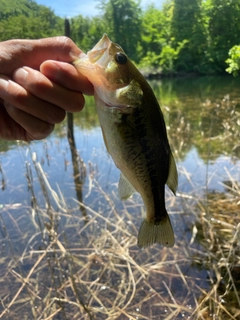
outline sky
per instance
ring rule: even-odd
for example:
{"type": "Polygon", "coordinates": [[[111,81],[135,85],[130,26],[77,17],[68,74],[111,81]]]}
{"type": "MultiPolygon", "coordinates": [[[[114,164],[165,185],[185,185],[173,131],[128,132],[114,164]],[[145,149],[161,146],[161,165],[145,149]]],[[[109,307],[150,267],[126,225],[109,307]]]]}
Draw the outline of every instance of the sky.
{"type": "MultiPolygon", "coordinates": [[[[99,2],[100,1],[94,0],[34,0],[39,4],[41,4],[51,8],[54,12],[56,15],[66,18],[70,18],[74,16],[76,16],[80,14],[84,16],[93,16],[99,14],[99,10],[96,7],[99,2]]],[[[141,0],[141,6],[143,9],[148,5],[146,4],[152,3],[154,4],[156,8],[161,8],[161,6],[164,1],[165,0],[141,0]]]]}

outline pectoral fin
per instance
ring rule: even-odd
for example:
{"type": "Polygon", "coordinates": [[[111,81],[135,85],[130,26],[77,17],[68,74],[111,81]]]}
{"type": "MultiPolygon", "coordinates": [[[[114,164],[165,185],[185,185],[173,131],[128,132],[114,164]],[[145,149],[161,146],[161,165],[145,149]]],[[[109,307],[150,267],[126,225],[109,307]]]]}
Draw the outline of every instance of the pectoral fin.
{"type": "Polygon", "coordinates": [[[173,156],[171,152],[169,162],[169,173],[168,178],[166,183],[170,189],[171,189],[174,194],[176,194],[176,192],[178,185],[178,175],[175,161],[173,156]]]}
{"type": "Polygon", "coordinates": [[[130,183],[125,176],[121,173],[119,181],[118,188],[119,196],[121,200],[126,200],[135,192],[136,192],[132,185],[130,183]]]}

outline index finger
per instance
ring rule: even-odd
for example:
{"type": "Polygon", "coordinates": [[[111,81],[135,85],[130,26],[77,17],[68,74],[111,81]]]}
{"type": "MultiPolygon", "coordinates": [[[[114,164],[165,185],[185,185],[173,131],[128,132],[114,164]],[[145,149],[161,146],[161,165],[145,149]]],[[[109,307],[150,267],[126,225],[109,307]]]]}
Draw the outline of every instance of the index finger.
{"type": "Polygon", "coordinates": [[[46,61],[41,64],[40,69],[41,73],[45,75],[49,79],[53,82],[68,89],[75,91],[80,92],[87,95],[93,95],[94,91],[92,83],[73,66],[71,64],[62,62],[55,61],[46,61]]]}
{"type": "Polygon", "coordinates": [[[71,62],[82,52],[70,38],[63,36],[58,36],[60,37],[55,37],[36,40],[10,40],[1,42],[0,47],[0,60],[7,63],[2,63],[1,68],[1,73],[6,75],[11,76],[14,70],[18,68],[23,66],[27,66],[34,69],[39,70],[41,63],[47,60],[54,60],[66,62],[71,62]],[[10,59],[12,63],[8,63],[10,59]]]}

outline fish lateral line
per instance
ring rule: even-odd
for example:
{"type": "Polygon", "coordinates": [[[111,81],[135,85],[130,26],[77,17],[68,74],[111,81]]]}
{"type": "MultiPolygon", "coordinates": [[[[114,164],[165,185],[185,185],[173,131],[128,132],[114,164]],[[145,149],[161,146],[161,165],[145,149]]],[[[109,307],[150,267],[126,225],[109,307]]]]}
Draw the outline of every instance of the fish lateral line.
{"type": "Polygon", "coordinates": [[[136,191],[140,193],[146,208],[146,217],[140,228],[138,238],[138,244],[140,248],[156,243],[171,248],[174,244],[174,234],[170,219],[165,207],[165,184],[176,194],[178,182],[178,175],[175,161],[168,140],[166,127],[162,111],[151,87],[141,73],[130,60],[119,45],[114,44],[105,33],[97,44],[86,54],[82,53],[74,64],[78,71],[87,77],[94,87],[94,97],[105,146],[119,170],[123,173],[119,181],[119,195],[122,200],[126,200],[136,191]]]}
{"type": "Polygon", "coordinates": [[[133,108],[133,106],[129,105],[115,105],[105,102],[104,103],[104,104],[106,107],[120,110],[129,108],[133,108]]]}

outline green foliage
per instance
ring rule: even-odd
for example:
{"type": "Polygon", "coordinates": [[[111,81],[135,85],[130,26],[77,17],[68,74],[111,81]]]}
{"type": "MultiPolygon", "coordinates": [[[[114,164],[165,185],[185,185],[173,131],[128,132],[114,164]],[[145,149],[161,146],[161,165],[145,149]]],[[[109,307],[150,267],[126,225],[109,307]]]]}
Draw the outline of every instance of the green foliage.
{"type": "Polygon", "coordinates": [[[142,32],[140,42],[138,49],[139,54],[141,61],[140,65],[146,66],[144,65],[152,66],[166,73],[174,71],[174,62],[183,46],[179,46],[177,49],[172,46],[173,39],[171,37],[171,33],[170,29],[171,25],[172,7],[173,7],[171,1],[165,3],[162,10],[155,8],[154,5],[149,5],[145,12],[142,15],[142,32]]]}
{"type": "Polygon", "coordinates": [[[106,33],[106,24],[104,20],[98,17],[88,18],[89,17],[84,17],[80,15],[71,19],[71,37],[76,44],[85,52],[91,49],[99,40],[102,36],[105,31],[106,33]]]}
{"type": "Polygon", "coordinates": [[[198,33],[201,29],[201,19],[200,0],[174,0],[173,14],[172,17],[171,24],[172,36],[173,34],[176,42],[181,41],[185,39],[191,38],[194,36],[194,32],[198,33]]]}
{"type": "Polygon", "coordinates": [[[141,47],[141,56],[145,61],[147,57],[154,64],[159,63],[159,56],[162,49],[163,45],[166,41],[168,37],[169,31],[169,23],[167,22],[167,18],[162,11],[157,9],[151,4],[147,9],[142,16],[142,30],[140,43],[141,47]]]}
{"type": "Polygon", "coordinates": [[[204,2],[205,9],[205,13],[208,18],[208,35],[209,39],[208,53],[212,63],[214,71],[221,72],[225,71],[226,66],[225,61],[227,58],[229,49],[236,44],[239,43],[240,33],[240,0],[208,0],[204,2]]]}
{"type": "Polygon", "coordinates": [[[187,40],[188,44],[184,46],[184,48],[179,54],[178,58],[175,63],[175,69],[178,71],[196,71],[201,73],[203,71],[201,69],[203,64],[204,52],[206,48],[206,31],[204,26],[200,0],[173,0],[174,4],[172,17],[171,22],[171,33],[175,40],[175,48],[181,41],[187,40]]]}
{"type": "MultiPolygon", "coordinates": [[[[147,7],[145,11],[141,10],[139,0],[98,0],[101,11],[101,15],[94,17],[86,17],[79,15],[71,19],[71,37],[83,51],[89,51],[106,32],[112,40],[122,46],[126,52],[139,66],[165,73],[192,72],[206,74],[225,72],[227,62],[229,66],[226,71],[236,75],[239,67],[238,48],[231,48],[239,42],[240,34],[240,0],[166,0],[162,8],[158,9],[152,4],[147,7]]],[[[62,18],[56,16],[52,10],[31,0],[0,0],[0,41],[15,38],[39,38],[64,34],[64,22],[62,18]]]]}
{"type": "Polygon", "coordinates": [[[174,68],[174,64],[177,59],[178,59],[181,52],[184,47],[188,42],[188,40],[184,39],[183,41],[179,42],[175,50],[175,48],[174,48],[170,45],[163,46],[160,56],[159,55],[160,61],[160,66],[161,66],[163,71],[166,72],[173,72],[174,68]]]}
{"type": "Polygon", "coordinates": [[[41,5],[39,5],[35,2],[30,0],[1,0],[0,5],[0,41],[16,38],[20,39],[25,38],[31,39],[59,35],[63,35],[64,29],[63,19],[56,16],[53,11],[46,7],[41,5]]]}
{"type": "Polygon", "coordinates": [[[229,51],[229,57],[226,61],[226,63],[230,66],[225,70],[229,73],[234,75],[232,76],[236,76],[239,75],[240,65],[240,45],[234,45],[229,51]]]}
{"type": "Polygon", "coordinates": [[[106,23],[106,30],[111,39],[122,46],[131,59],[138,61],[139,59],[136,48],[138,47],[138,43],[141,37],[141,11],[139,1],[131,0],[102,0],[100,7],[103,13],[103,18],[106,23]]]}

